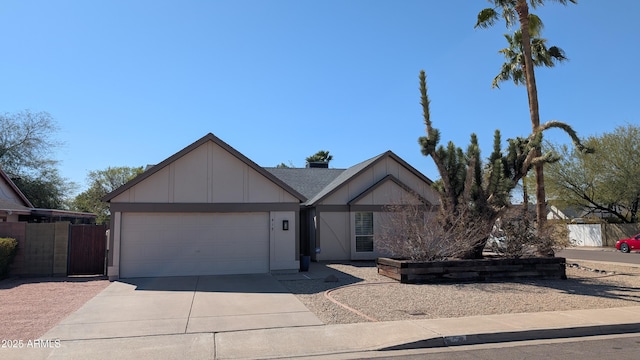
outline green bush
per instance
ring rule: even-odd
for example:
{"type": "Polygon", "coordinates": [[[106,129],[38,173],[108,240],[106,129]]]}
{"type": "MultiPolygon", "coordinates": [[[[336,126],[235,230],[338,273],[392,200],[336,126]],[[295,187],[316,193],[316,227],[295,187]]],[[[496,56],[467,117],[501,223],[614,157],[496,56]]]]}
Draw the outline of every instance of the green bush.
{"type": "Polygon", "coordinates": [[[12,238],[0,238],[0,279],[4,278],[8,274],[9,266],[13,260],[15,256],[17,250],[18,244],[17,240],[12,238]]]}

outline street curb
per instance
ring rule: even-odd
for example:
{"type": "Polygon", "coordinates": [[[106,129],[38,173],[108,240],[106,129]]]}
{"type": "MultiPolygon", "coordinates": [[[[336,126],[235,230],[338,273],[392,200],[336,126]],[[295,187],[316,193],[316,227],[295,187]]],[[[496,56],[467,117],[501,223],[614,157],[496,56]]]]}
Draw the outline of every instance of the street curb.
{"type": "Polygon", "coordinates": [[[565,258],[566,262],[567,265],[574,264],[578,264],[578,266],[580,262],[588,262],[590,263],[606,265],[621,266],[640,268],[640,264],[630,263],[612,262],[595,260],[575,259],[569,258],[565,258]]]}
{"type": "Polygon", "coordinates": [[[640,323],[631,323],[629,324],[603,325],[593,326],[564,328],[558,329],[544,329],[494,333],[472,334],[466,335],[437,337],[378,349],[378,351],[409,350],[417,349],[447,347],[496,343],[519,341],[541,340],[595,336],[606,335],[615,335],[640,332],[640,323]]]}

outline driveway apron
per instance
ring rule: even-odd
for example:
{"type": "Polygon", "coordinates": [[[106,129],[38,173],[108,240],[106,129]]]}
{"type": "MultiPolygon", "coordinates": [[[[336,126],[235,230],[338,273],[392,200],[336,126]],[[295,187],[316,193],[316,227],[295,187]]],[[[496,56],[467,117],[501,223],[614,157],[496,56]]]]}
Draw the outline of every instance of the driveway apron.
{"type": "Polygon", "coordinates": [[[126,279],[114,282],[104,290],[45,334],[45,338],[65,340],[96,339],[140,336],[231,331],[317,325],[322,325],[321,321],[269,274],[250,275],[199,276],[126,279]]]}

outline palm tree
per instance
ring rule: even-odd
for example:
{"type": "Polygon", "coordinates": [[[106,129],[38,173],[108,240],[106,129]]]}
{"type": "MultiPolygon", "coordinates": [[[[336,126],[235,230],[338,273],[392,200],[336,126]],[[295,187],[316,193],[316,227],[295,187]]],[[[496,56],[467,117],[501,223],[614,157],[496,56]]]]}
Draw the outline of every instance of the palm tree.
{"type": "MultiPolygon", "coordinates": [[[[492,83],[492,88],[499,88],[499,83],[509,80],[512,80],[516,86],[521,85],[526,85],[524,74],[524,57],[522,49],[522,35],[520,31],[516,30],[513,35],[505,34],[504,36],[510,46],[500,50],[499,53],[503,54],[506,61],[502,66],[500,72],[494,79],[492,83]]],[[[547,40],[536,36],[531,36],[532,54],[532,59],[535,66],[553,67],[557,63],[567,60],[564,52],[561,48],[554,46],[548,48],[546,44],[547,40]]]]}
{"type": "Polygon", "coordinates": [[[306,158],[307,163],[308,162],[330,162],[333,158],[333,156],[329,154],[329,151],[320,150],[315,154],[306,158]]]}
{"type": "MultiPolygon", "coordinates": [[[[532,130],[534,134],[539,133],[541,139],[541,135],[537,89],[535,78],[530,30],[529,11],[529,2],[533,8],[544,5],[544,0],[489,0],[496,7],[483,9],[478,15],[478,19],[475,27],[486,28],[490,27],[496,23],[501,16],[504,19],[508,28],[510,28],[519,22],[519,26],[522,48],[522,52],[524,56],[524,77],[527,90],[532,130]]],[[[536,215],[538,226],[542,226],[546,220],[546,201],[544,185],[543,162],[533,162],[536,180],[536,215]]],[[[540,147],[542,142],[538,141],[534,150],[534,155],[537,159],[543,155],[540,147]]],[[[551,0],[565,5],[569,2],[577,4],[577,0],[551,0]]]]}

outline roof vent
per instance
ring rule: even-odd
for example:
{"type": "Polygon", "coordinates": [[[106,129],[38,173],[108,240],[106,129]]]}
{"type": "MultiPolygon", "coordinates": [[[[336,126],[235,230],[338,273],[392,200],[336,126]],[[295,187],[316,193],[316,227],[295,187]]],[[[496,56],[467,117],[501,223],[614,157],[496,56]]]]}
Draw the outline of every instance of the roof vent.
{"type": "Polygon", "coordinates": [[[306,164],[306,168],[328,168],[328,162],[307,162],[306,164]]]}

